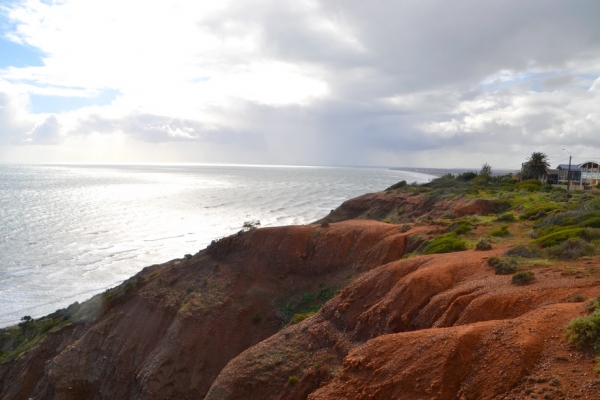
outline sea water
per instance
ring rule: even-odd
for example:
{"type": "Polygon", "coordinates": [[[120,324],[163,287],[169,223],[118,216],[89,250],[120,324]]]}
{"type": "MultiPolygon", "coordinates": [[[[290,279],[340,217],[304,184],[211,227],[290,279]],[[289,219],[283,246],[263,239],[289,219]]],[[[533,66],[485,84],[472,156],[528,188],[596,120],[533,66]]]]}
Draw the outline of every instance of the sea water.
{"type": "Polygon", "coordinates": [[[81,301],[118,284],[147,266],[198,252],[213,240],[239,231],[245,221],[260,220],[262,226],[274,226],[311,223],[325,216],[345,200],[368,192],[379,191],[401,180],[412,182],[426,182],[433,177],[422,173],[383,169],[313,167],[163,165],[0,165],[0,327],[14,324],[24,315],[39,317],[77,301],[81,301]]]}

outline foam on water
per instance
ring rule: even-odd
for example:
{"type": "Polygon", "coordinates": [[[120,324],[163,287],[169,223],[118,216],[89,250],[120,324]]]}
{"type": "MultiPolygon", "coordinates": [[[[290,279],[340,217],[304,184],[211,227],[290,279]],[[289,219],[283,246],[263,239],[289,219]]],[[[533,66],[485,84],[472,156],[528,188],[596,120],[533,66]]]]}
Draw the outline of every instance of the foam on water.
{"type": "Polygon", "coordinates": [[[245,221],[258,218],[264,226],[273,226],[310,223],[323,217],[345,200],[367,192],[378,191],[401,180],[424,182],[432,177],[420,173],[381,169],[308,167],[201,166],[62,166],[0,165],[0,327],[15,323],[24,315],[38,317],[78,301],[82,301],[121,282],[146,266],[167,261],[204,248],[213,240],[237,232],[245,221]]]}

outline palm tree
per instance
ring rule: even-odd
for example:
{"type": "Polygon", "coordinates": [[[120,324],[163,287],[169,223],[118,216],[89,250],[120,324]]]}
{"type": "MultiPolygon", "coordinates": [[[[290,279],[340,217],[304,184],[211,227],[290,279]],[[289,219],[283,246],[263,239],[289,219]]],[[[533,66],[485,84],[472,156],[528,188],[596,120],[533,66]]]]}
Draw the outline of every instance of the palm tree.
{"type": "Polygon", "coordinates": [[[533,152],[531,155],[523,165],[523,178],[530,178],[542,180],[548,175],[548,169],[550,165],[548,161],[548,156],[542,152],[533,152]]]}

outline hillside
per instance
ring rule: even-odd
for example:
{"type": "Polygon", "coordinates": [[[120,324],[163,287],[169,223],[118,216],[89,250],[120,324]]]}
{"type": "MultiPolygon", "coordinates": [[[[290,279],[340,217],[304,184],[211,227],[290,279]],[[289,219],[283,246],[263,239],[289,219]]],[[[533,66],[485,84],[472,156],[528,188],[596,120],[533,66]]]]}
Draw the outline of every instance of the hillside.
{"type": "Polygon", "coordinates": [[[598,254],[600,200],[594,191],[576,194],[502,179],[466,183],[447,177],[421,187],[402,186],[350,200],[314,225],[256,229],[219,240],[196,254],[147,268],[118,287],[40,319],[23,321],[20,326],[1,330],[0,399],[251,399],[404,399],[597,398],[600,381],[595,371],[595,353],[590,346],[573,347],[564,334],[571,320],[595,310],[600,289],[600,258],[598,254]],[[523,279],[513,283],[515,272],[523,279]]]}

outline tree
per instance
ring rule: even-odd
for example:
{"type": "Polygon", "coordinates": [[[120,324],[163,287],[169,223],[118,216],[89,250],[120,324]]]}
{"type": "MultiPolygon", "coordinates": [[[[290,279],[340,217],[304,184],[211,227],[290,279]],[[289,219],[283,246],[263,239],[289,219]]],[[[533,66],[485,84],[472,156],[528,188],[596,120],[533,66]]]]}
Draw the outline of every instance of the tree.
{"type": "Polygon", "coordinates": [[[550,166],[547,155],[542,152],[534,152],[527,159],[523,166],[523,179],[532,178],[542,180],[548,175],[548,169],[550,166]]]}
{"type": "Polygon", "coordinates": [[[479,174],[480,175],[486,175],[491,176],[492,172],[492,168],[489,164],[485,163],[484,163],[479,174]]]}

